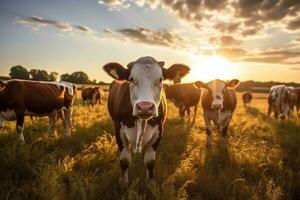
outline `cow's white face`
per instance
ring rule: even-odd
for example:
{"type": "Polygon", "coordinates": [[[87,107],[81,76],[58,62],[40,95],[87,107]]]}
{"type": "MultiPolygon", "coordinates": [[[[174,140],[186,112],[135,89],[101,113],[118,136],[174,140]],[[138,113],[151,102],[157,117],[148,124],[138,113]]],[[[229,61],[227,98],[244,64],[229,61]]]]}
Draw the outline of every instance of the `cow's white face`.
{"type": "Polygon", "coordinates": [[[109,75],[115,79],[120,80],[125,80],[129,82],[130,98],[133,109],[133,116],[136,116],[142,119],[148,119],[155,116],[158,116],[158,108],[160,103],[163,83],[161,82],[165,79],[173,80],[179,74],[185,74],[189,71],[189,67],[181,64],[173,64],[169,69],[163,68],[164,62],[157,62],[154,58],[150,57],[142,57],[137,60],[128,64],[126,69],[121,65],[117,63],[110,63],[106,64],[103,68],[109,75]]]}
{"type": "Polygon", "coordinates": [[[214,110],[218,111],[223,109],[223,105],[224,97],[223,92],[225,88],[227,83],[223,81],[219,80],[215,80],[208,83],[207,84],[207,85],[209,88],[211,95],[213,98],[211,105],[211,108],[214,110]]]}
{"type": "Polygon", "coordinates": [[[145,115],[145,117],[152,116],[158,116],[158,107],[160,102],[162,87],[163,76],[162,73],[162,68],[157,64],[159,63],[147,64],[135,63],[132,67],[129,77],[130,95],[131,103],[133,107],[133,116],[145,115]]]}
{"type": "Polygon", "coordinates": [[[202,87],[207,89],[209,97],[208,96],[208,101],[210,101],[211,109],[215,111],[221,111],[223,108],[224,96],[224,92],[226,88],[235,88],[239,85],[240,81],[236,79],[230,80],[232,81],[227,82],[217,79],[206,83],[206,84],[200,81],[196,81],[195,85],[200,88],[202,87]]]}

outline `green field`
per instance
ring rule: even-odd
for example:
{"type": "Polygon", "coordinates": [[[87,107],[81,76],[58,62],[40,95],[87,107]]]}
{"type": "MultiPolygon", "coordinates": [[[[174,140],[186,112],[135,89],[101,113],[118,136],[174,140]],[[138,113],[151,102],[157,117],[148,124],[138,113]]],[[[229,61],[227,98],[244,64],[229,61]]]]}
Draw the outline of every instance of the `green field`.
{"type": "Polygon", "coordinates": [[[118,180],[120,174],[118,152],[114,137],[113,124],[109,117],[105,103],[95,108],[83,107],[78,99],[74,105],[73,134],[72,138],[63,138],[64,129],[60,120],[57,126],[57,133],[50,135],[46,134],[48,123],[48,118],[26,118],[24,135],[27,145],[17,145],[15,131],[15,123],[6,123],[6,128],[0,131],[0,199],[101,199],[159,199],[163,200],[188,199],[210,199],[214,200],[227,199],[253,200],[258,199],[300,199],[300,120],[296,117],[289,121],[282,123],[266,117],[266,102],[265,95],[255,95],[251,107],[244,108],[240,99],[230,127],[227,141],[222,140],[217,133],[213,133],[213,141],[210,149],[205,148],[206,135],[201,108],[194,126],[185,125],[178,117],[177,111],[173,104],[168,103],[168,116],[165,126],[165,131],[158,150],[155,171],[156,184],[145,184],[145,170],[141,155],[134,155],[129,172],[130,184],[128,190],[120,190],[118,180]]]}

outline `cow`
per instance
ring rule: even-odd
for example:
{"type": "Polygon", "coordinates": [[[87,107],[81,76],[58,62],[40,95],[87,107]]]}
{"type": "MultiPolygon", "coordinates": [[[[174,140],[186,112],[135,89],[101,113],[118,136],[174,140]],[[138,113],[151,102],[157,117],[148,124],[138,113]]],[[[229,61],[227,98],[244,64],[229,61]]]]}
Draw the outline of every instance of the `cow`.
{"type": "Polygon", "coordinates": [[[212,129],[211,120],[218,127],[218,131],[222,134],[223,138],[225,139],[231,119],[236,108],[237,102],[236,93],[234,89],[239,85],[240,81],[236,79],[231,79],[233,80],[227,82],[218,79],[205,83],[199,81],[195,82],[195,85],[200,88],[204,88],[207,89],[203,92],[202,101],[203,115],[206,127],[207,137],[206,146],[210,148],[212,129]]]}
{"type": "Polygon", "coordinates": [[[194,83],[187,83],[185,84],[179,84],[169,85],[171,86],[165,85],[164,87],[166,95],[166,98],[172,101],[179,110],[179,114],[181,118],[184,118],[185,111],[188,115],[188,121],[190,121],[190,107],[194,107],[194,114],[192,123],[196,122],[195,121],[198,105],[200,98],[201,94],[201,90],[194,85],[194,83]]]}
{"type": "Polygon", "coordinates": [[[243,93],[242,97],[244,107],[245,106],[246,106],[250,104],[253,98],[252,93],[250,92],[246,92],[244,93],[243,93]]]}
{"type": "Polygon", "coordinates": [[[147,180],[153,182],[153,172],[157,148],[158,148],[163,131],[163,127],[166,117],[166,101],[165,94],[163,90],[163,79],[173,80],[178,71],[186,69],[188,66],[183,66],[174,65],[168,68],[164,68],[164,62],[158,61],[152,57],[146,56],[129,63],[126,68],[120,64],[115,62],[109,63],[103,66],[104,71],[114,79],[109,88],[108,105],[109,114],[114,122],[116,140],[120,153],[120,159],[121,175],[119,181],[121,186],[128,186],[128,168],[132,158],[132,154],[128,146],[131,145],[135,154],[144,152],[144,163],[147,170],[147,180]]]}
{"type": "Polygon", "coordinates": [[[296,102],[295,100],[295,103],[296,111],[299,112],[300,106],[300,88],[294,88],[294,93],[296,102]]]}
{"type": "Polygon", "coordinates": [[[270,117],[273,111],[275,119],[278,119],[278,117],[282,120],[283,120],[287,117],[289,118],[291,113],[292,113],[296,102],[296,98],[297,98],[294,92],[294,87],[283,85],[275,85],[270,88],[270,91],[268,97],[268,109],[267,113],[268,117],[270,117]]]}
{"type": "Polygon", "coordinates": [[[63,109],[64,115],[64,122],[66,129],[66,136],[71,136],[71,128],[72,106],[76,90],[75,85],[67,82],[40,82],[36,81],[14,80],[7,81],[0,81],[0,126],[4,128],[4,121],[16,121],[16,130],[18,135],[18,139],[21,144],[26,143],[23,135],[24,125],[24,120],[25,116],[48,116],[50,124],[48,131],[49,133],[55,130],[56,117],[63,109]]]}
{"type": "Polygon", "coordinates": [[[98,103],[100,104],[101,102],[101,95],[100,88],[98,87],[84,87],[83,89],[82,87],[81,94],[84,106],[85,104],[87,105],[91,105],[92,107],[98,103]]]}

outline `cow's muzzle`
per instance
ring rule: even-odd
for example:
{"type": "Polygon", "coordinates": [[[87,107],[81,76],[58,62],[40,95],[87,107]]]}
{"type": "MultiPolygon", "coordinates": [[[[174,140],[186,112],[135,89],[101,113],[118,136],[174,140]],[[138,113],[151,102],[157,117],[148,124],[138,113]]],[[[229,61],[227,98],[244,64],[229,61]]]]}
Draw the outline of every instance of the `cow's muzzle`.
{"type": "Polygon", "coordinates": [[[213,104],[212,107],[213,110],[216,111],[220,111],[222,109],[222,105],[220,104],[213,104]]]}
{"type": "Polygon", "coordinates": [[[140,102],[136,104],[136,109],[138,117],[139,117],[143,119],[147,119],[154,116],[155,114],[155,104],[151,102],[140,102]]]}

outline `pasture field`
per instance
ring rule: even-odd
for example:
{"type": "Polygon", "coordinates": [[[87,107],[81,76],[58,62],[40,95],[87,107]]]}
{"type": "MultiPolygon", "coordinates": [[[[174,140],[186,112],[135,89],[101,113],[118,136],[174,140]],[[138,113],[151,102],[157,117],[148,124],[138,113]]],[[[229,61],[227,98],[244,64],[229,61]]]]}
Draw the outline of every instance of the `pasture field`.
{"type": "Polygon", "coordinates": [[[257,200],[300,199],[300,121],[297,117],[287,122],[282,123],[266,117],[267,104],[264,94],[256,95],[250,107],[243,108],[239,93],[239,102],[230,127],[226,142],[214,131],[211,149],[206,149],[205,144],[206,138],[205,127],[200,107],[199,113],[194,126],[186,125],[179,119],[177,110],[172,103],[168,103],[168,116],[165,126],[165,131],[158,150],[154,174],[156,179],[156,184],[145,184],[145,170],[141,155],[134,155],[129,172],[130,183],[128,190],[121,190],[118,184],[118,180],[120,172],[117,147],[114,138],[113,124],[106,109],[106,101],[101,105],[94,108],[81,106],[80,100],[75,101],[73,120],[73,136],[69,138],[63,138],[64,129],[60,120],[57,125],[57,132],[51,136],[46,134],[48,123],[48,118],[26,118],[24,135],[27,145],[17,145],[15,131],[15,123],[6,123],[6,128],[0,131],[0,199],[40,199],[44,200],[85,199],[121,199],[140,200],[149,199],[166,200],[187,199],[191,200],[206,199],[216,200],[225,199],[257,200]]]}

